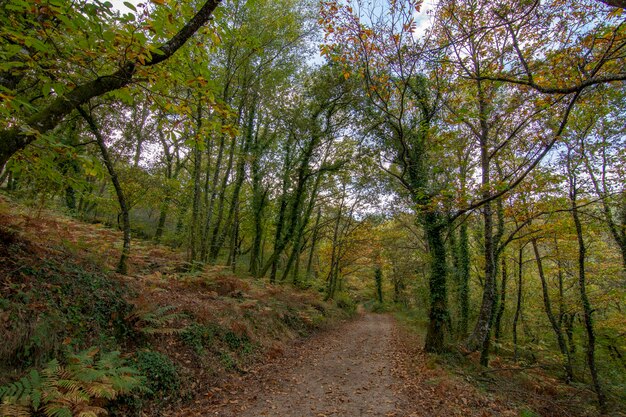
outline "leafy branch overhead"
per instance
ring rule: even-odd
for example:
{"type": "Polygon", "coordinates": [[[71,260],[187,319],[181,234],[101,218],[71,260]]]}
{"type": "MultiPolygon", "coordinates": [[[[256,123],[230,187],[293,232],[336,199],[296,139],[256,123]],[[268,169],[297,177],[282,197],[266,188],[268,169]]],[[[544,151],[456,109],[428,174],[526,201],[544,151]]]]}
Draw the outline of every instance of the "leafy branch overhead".
{"type": "MultiPolygon", "coordinates": [[[[148,47],[151,56],[146,60],[132,60],[120,63],[120,68],[111,74],[97,75],[94,79],[71,86],[61,95],[28,115],[23,120],[19,119],[0,131],[0,166],[3,166],[12,155],[36,139],[39,135],[44,134],[57,126],[61,120],[79,106],[94,98],[128,85],[133,79],[138,67],[147,67],[158,64],[168,59],[177,51],[204,25],[210,20],[212,14],[221,2],[221,0],[207,0],[191,19],[184,23],[183,27],[172,37],[166,42],[148,47]]],[[[22,8],[23,13],[29,7],[27,3],[22,8]]],[[[55,45],[44,45],[43,48],[53,48],[55,45]]],[[[7,8],[11,4],[4,4],[0,7],[7,8]]],[[[64,13],[61,7],[58,13],[64,13]]]]}

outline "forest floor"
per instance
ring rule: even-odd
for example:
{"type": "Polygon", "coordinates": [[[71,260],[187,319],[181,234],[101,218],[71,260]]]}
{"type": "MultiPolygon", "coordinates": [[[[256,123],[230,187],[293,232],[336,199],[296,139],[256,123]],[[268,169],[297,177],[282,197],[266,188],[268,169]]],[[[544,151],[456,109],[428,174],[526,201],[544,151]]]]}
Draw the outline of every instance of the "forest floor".
{"type": "Polygon", "coordinates": [[[391,315],[361,314],[359,318],[297,344],[282,357],[253,369],[245,375],[234,378],[223,386],[209,391],[205,398],[177,411],[176,416],[205,415],[251,417],[269,416],[278,417],[340,417],[380,416],[391,417],[434,416],[518,416],[519,412],[500,401],[494,399],[439,367],[431,365],[424,354],[415,356],[412,341],[391,315]]]}

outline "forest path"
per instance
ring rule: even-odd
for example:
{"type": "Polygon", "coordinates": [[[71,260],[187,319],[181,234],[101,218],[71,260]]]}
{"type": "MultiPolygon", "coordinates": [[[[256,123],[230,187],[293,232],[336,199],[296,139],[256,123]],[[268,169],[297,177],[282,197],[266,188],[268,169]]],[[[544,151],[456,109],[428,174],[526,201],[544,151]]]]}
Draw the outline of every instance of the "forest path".
{"type": "Polygon", "coordinates": [[[210,389],[205,398],[199,399],[173,414],[178,417],[203,416],[238,417],[505,417],[519,416],[519,412],[508,403],[481,392],[459,377],[451,374],[433,362],[435,358],[423,353],[421,336],[397,323],[393,315],[361,314],[356,318],[330,330],[322,332],[291,346],[289,351],[251,370],[245,375],[231,379],[221,387],[210,389]]]}
{"type": "MultiPolygon", "coordinates": [[[[388,315],[364,314],[359,318],[311,338],[280,359],[224,389],[227,393],[224,401],[204,408],[203,415],[251,417],[269,416],[274,417],[315,417],[406,416],[402,411],[406,402],[397,392],[398,380],[393,374],[393,353],[392,344],[394,319],[388,315]]],[[[187,415],[197,411],[187,409],[187,415]]]]}

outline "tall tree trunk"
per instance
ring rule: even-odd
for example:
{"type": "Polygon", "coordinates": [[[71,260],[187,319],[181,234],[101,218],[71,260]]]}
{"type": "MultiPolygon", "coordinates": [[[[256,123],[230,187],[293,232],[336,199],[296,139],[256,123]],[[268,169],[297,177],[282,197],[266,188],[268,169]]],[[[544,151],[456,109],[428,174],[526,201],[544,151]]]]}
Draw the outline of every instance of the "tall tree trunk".
{"type": "Polygon", "coordinates": [[[251,250],[249,269],[250,274],[255,277],[259,277],[259,269],[262,262],[261,255],[264,229],[263,231],[263,213],[265,205],[266,193],[258,189],[253,189],[253,209],[254,231],[254,235],[251,250]]]}
{"type": "Polygon", "coordinates": [[[425,342],[425,351],[433,353],[439,353],[445,351],[445,327],[448,322],[447,299],[446,288],[447,266],[445,244],[442,235],[444,227],[436,214],[431,212],[426,212],[423,216],[422,222],[424,226],[428,243],[430,258],[430,275],[429,279],[430,299],[429,324],[425,342]]]}
{"type": "MultiPolygon", "coordinates": [[[[237,162],[235,172],[235,181],[226,220],[220,233],[218,233],[220,221],[217,222],[214,231],[214,235],[211,244],[211,250],[209,255],[209,259],[211,263],[215,262],[228,233],[234,233],[233,226],[233,219],[237,210],[239,210],[239,201],[241,189],[245,178],[245,168],[248,155],[253,138],[254,132],[255,108],[249,111],[246,133],[237,162]]],[[[222,187],[226,188],[224,182],[222,187]]]]}
{"type": "MultiPolygon", "coordinates": [[[[205,219],[202,236],[201,255],[201,259],[206,259],[208,253],[209,243],[209,235],[213,219],[213,212],[216,196],[217,198],[217,185],[219,178],[223,156],[225,145],[225,141],[226,133],[220,133],[220,141],[217,158],[215,164],[212,180],[210,182],[210,192],[205,195],[208,197],[205,204],[206,208],[205,219]]],[[[210,177],[210,173],[207,169],[207,181],[210,177]]]]}
{"type": "MultiPolygon", "coordinates": [[[[496,272],[495,245],[493,234],[493,211],[492,204],[489,200],[482,208],[484,240],[484,282],[482,302],[477,322],[473,331],[466,343],[467,348],[472,351],[482,348],[481,362],[484,366],[487,361],[488,348],[495,307],[496,293],[495,270],[496,272]]],[[[477,97],[479,113],[480,129],[479,141],[480,145],[481,177],[482,199],[489,199],[491,192],[491,177],[490,166],[491,160],[488,143],[489,137],[489,126],[487,120],[487,105],[484,91],[482,87],[482,82],[478,79],[477,84],[478,93],[477,97]]]]}
{"type": "Polygon", "coordinates": [[[501,324],[503,316],[505,311],[506,303],[506,294],[508,275],[506,259],[503,256],[502,261],[502,268],[501,266],[502,277],[500,289],[499,305],[496,316],[494,325],[495,331],[494,330],[495,341],[496,347],[499,346],[501,337],[501,324]]]}
{"type": "MultiPolygon", "coordinates": [[[[218,242],[224,213],[226,190],[231,173],[234,159],[234,155],[236,140],[235,138],[231,138],[231,145],[229,151],[228,161],[222,179],[218,196],[218,205],[217,216],[213,224],[213,229],[211,235],[210,245],[208,246],[209,252],[208,254],[204,254],[204,260],[210,260],[212,264],[216,259],[221,246],[218,242]]],[[[232,215],[235,212],[231,212],[232,215]]]]}
{"type": "Polygon", "coordinates": [[[458,267],[457,271],[458,275],[457,279],[459,287],[458,293],[459,299],[459,337],[467,337],[469,321],[469,286],[470,262],[468,228],[467,219],[459,226],[458,255],[458,267]]]}
{"type": "Polygon", "coordinates": [[[270,283],[275,283],[278,265],[278,258],[284,247],[283,242],[283,235],[285,219],[285,214],[287,207],[287,189],[283,187],[284,192],[281,196],[279,206],[279,213],[275,231],[274,244],[274,249],[272,254],[269,259],[261,270],[258,276],[264,276],[269,268],[271,266],[270,283]]]}
{"type": "Polygon", "coordinates": [[[230,249],[229,262],[228,262],[231,266],[233,273],[236,272],[237,258],[238,253],[239,227],[239,207],[238,204],[235,208],[233,226],[230,249]]]}
{"type": "Polygon", "coordinates": [[[321,208],[318,208],[318,210],[311,240],[311,245],[308,258],[306,272],[305,276],[306,280],[310,279],[312,268],[313,259],[318,238],[319,229],[319,225],[321,217],[321,208]]]}
{"type": "MultiPolygon", "coordinates": [[[[289,205],[289,212],[284,226],[286,227],[285,232],[279,234],[280,230],[277,227],[276,242],[273,254],[262,269],[260,275],[264,276],[271,266],[272,270],[270,280],[271,282],[275,282],[277,269],[277,263],[284,250],[291,241],[294,236],[298,222],[301,207],[304,202],[305,189],[309,178],[309,163],[316,146],[321,138],[314,135],[306,145],[300,160],[297,172],[297,180],[295,184],[295,189],[289,205]]],[[[281,210],[286,210],[287,200],[281,200],[281,210]]]]}
{"type": "Polygon", "coordinates": [[[300,273],[300,263],[302,254],[304,251],[306,244],[306,239],[301,243],[300,242],[299,246],[297,254],[295,258],[295,263],[293,269],[291,280],[292,282],[295,286],[299,285],[300,273]]]}
{"type": "Polygon", "coordinates": [[[327,286],[325,300],[333,299],[336,286],[338,264],[339,264],[338,258],[339,244],[339,233],[341,220],[343,213],[345,193],[345,183],[342,192],[342,198],[339,206],[337,216],[333,228],[333,234],[331,244],[331,259],[329,273],[327,279],[327,286]]]}
{"type": "Polygon", "coordinates": [[[201,180],[202,154],[200,144],[200,135],[202,127],[202,103],[199,99],[197,104],[196,129],[194,136],[194,146],[193,153],[194,157],[193,178],[193,183],[192,216],[190,226],[190,252],[189,261],[191,269],[195,268],[195,263],[200,260],[197,252],[198,246],[198,232],[200,224],[200,210],[201,188],[201,180]]]}
{"type": "Polygon", "coordinates": [[[169,211],[169,206],[171,201],[171,197],[168,193],[165,197],[161,205],[159,215],[157,226],[154,237],[154,242],[158,244],[161,240],[164,231],[168,213],[169,211]]]}
{"type": "Polygon", "coordinates": [[[128,258],[130,254],[131,238],[131,231],[129,211],[125,196],[111,158],[101,133],[93,117],[89,114],[81,107],[77,107],[77,110],[86,121],[95,137],[103,158],[103,161],[108,172],[114,187],[122,215],[123,246],[117,268],[117,272],[121,274],[127,274],[128,270],[128,258]]]}
{"type": "Polygon", "coordinates": [[[544,272],[542,259],[539,250],[536,239],[531,239],[532,244],[539,275],[541,281],[544,304],[545,311],[557,339],[558,345],[564,360],[565,379],[566,383],[570,383],[573,379],[573,374],[571,357],[564,338],[562,330],[552,310],[550,298],[547,283],[544,272]]]}
{"type": "MultiPolygon", "coordinates": [[[[596,338],[594,328],[591,303],[587,295],[586,276],[586,248],[577,203],[577,195],[578,191],[577,187],[575,174],[569,169],[571,211],[576,231],[578,246],[578,262],[579,288],[582,305],[585,328],[587,336],[587,349],[586,356],[593,382],[594,389],[596,393],[599,406],[601,412],[605,413],[607,408],[606,397],[600,382],[595,360],[595,344],[596,338]]],[[[567,162],[571,165],[571,159],[567,162]]]]}
{"type": "Polygon", "coordinates": [[[260,256],[261,254],[261,247],[263,239],[263,214],[267,193],[261,189],[261,182],[262,176],[260,170],[260,151],[258,141],[255,141],[252,152],[253,154],[251,163],[252,179],[252,210],[254,226],[254,233],[250,258],[249,271],[254,277],[258,277],[258,274],[261,262],[260,256]]]}
{"type": "Polygon", "coordinates": [[[520,246],[518,253],[517,295],[516,300],[516,308],[512,328],[513,335],[514,353],[514,360],[517,361],[519,357],[518,352],[518,334],[517,329],[519,320],[521,319],[522,305],[522,296],[523,274],[523,246],[520,246]]]}
{"type": "Polygon", "coordinates": [[[382,270],[380,266],[375,267],[375,281],[376,289],[377,301],[382,304],[383,302],[383,277],[382,270]]]}
{"type": "Polygon", "coordinates": [[[294,261],[299,257],[302,245],[302,240],[307,226],[308,226],[315,204],[319,187],[323,174],[322,172],[318,172],[309,198],[309,202],[303,214],[298,216],[299,220],[297,220],[298,226],[293,239],[293,248],[285,267],[281,281],[285,280],[294,261]]]}

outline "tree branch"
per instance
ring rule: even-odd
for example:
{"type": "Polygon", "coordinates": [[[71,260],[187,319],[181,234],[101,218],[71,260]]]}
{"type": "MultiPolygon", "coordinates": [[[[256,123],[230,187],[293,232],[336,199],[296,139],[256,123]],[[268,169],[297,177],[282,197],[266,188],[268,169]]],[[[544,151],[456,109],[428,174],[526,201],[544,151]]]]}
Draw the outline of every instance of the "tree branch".
{"type": "MultiPolygon", "coordinates": [[[[35,140],[38,136],[51,130],[57,126],[63,118],[76,108],[93,98],[123,87],[130,83],[137,67],[143,65],[138,62],[130,62],[112,74],[101,76],[93,80],[77,86],[67,93],[51,102],[48,106],[26,119],[25,126],[18,126],[0,130],[0,167],[3,167],[7,160],[16,152],[22,149],[35,140]]],[[[152,54],[152,58],[142,66],[152,66],[167,60],[202,26],[210,19],[212,14],[222,0],[207,0],[203,6],[192,19],[188,21],[182,29],[168,41],[158,47],[152,54]]]]}

